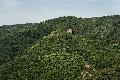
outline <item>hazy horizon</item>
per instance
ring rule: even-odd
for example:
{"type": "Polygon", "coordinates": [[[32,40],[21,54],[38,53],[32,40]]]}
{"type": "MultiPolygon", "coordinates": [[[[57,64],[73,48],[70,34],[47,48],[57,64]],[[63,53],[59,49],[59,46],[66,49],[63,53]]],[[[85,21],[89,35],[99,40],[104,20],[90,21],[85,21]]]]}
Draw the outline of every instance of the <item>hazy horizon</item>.
{"type": "Polygon", "coordinates": [[[3,25],[23,24],[26,23],[36,23],[44,21],[50,19],[65,16],[73,16],[86,18],[95,17],[105,16],[112,15],[119,15],[120,13],[120,1],[118,0],[99,0],[84,0],[86,1],[80,0],[47,0],[14,0],[1,0],[0,3],[0,26],[3,25]]]}

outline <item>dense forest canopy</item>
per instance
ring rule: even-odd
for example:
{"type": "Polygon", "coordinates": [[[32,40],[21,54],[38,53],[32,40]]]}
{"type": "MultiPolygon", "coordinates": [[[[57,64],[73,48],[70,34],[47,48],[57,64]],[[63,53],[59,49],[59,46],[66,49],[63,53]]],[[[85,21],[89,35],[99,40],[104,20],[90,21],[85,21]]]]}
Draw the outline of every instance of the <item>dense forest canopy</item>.
{"type": "Polygon", "coordinates": [[[79,80],[83,78],[85,78],[89,80],[119,80],[120,78],[120,15],[114,15],[112,16],[95,17],[91,18],[83,18],[79,17],[79,18],[72,16],[66,16],[48,20],[38,23],[28,23],[24,24],[8,25],[0,26],[0,79],[5,80],[79,80]],[[72,33],[67,33],[67,29],[72,29],[72,33]],[[86,69],[84,65],[89,65],[91,69],[86,69]]]}

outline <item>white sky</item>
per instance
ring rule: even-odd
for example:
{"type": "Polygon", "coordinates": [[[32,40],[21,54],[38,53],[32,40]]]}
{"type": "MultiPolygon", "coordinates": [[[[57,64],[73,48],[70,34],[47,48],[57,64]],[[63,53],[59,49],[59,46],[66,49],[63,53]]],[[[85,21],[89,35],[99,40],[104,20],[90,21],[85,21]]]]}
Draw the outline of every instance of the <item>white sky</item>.
{"type": "Polygon", "coordinates": [[[44,20],[45,20],[62,16],[68,16],[85,17],[92,17],[103,16],[112,15],[116,15],[120,14],[120,0],[0,0],[0,25],[6,25],[17,24],[32,23],[36,22],[34,23],[40,22],[44,20]]]}

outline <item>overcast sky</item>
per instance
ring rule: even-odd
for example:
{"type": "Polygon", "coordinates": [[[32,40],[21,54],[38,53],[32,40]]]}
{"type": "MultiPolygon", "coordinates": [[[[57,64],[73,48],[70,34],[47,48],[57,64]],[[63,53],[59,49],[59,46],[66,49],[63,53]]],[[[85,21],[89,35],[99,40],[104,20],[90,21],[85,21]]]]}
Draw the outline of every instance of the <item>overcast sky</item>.
{"type": "Polygon", "coordinates": [[[62,16],[68,16],[85,17],[94,17],[101,16],[112,15],[116,15],[120,14],[120,0],[0,0],[0,25],[17,24],[40,22],[44,20],[45,20],[62,16]]]}

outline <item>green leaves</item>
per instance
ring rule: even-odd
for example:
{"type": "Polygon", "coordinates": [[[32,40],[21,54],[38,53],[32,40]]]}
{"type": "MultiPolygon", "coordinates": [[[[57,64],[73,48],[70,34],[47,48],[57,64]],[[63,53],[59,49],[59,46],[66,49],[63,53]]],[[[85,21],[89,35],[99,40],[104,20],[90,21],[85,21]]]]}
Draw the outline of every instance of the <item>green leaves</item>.
{"type": "Polygon", "coordinates": [[[120,45],[119,34],[120,30],[119,25],[120,27],[119,20],[120,16],[112,16],[97,18],[78,18],[70,16],[68,17],[62,17],[54,19],[48,20],[44,22],[32,24],[16,25],[6,26],[0,27],[0,47],[1,45],[0,54],[0,79],[5,80],[25,80],[59,80],[80,80],[81,74],[81,72],[85,72],[84,69],[85,64],[89,64],[91,67],[90,73],[92,79],[100,80],[104,79],[109,80],[119,80],[120,78],[120,68],[119,70],[120,62],[120,45]],[[73,33],[68,33],[65,31],[69,28],[73,28],[73,33]]]}

